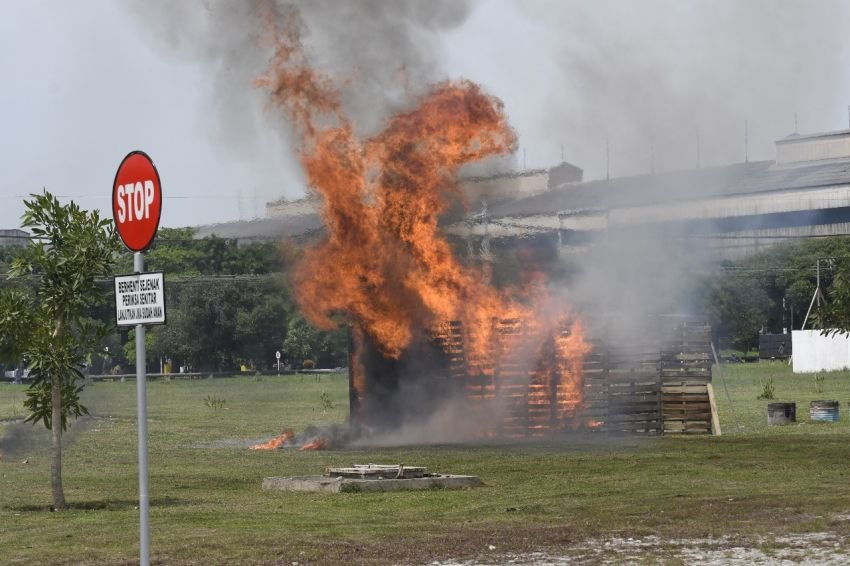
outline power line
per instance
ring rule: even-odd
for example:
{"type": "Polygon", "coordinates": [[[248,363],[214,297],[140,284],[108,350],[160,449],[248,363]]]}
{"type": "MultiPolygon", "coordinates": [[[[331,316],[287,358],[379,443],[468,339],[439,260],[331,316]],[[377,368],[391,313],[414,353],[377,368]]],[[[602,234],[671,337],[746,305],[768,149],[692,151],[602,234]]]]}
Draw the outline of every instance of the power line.
{"type": "MultiPolygon", "coordinates": [[[[201,196],[187,195],[163,195],[162,198],[166,200],[205,200],[209,199],[214,200],[235,200],[239,199],[239,195],[205,195],[201,196]]],[[[109,194],[93,194],[91,195],[53,195],[57,198],[66,199],[94,199],[109,198],[109,194]]],[[[14,195],[14,197],[24,199],[33,197],[31,195],[14,195]]]]}
{"type": "MultiPolygon", "coordinates": [[[[198,238],[155,238],[153,245],[154,249],[158,243],[199,243],[211,241],[216,241],[229,242],[241,240],[256,240],[260,241],[279,240],[284,240],[283,236],[268,235],[240,236],[219,236],[215,234],[198,238]]],[[[49,242],[49,238],[41,238],[30,235],[6,235],[0,234],[0,241],[7,239],[14,239],[32,241],[42,241],[49,242]]]]}
{"type": "MultiPolygon", "coordinates": [[[[263,274],[207,274],[166,276],[165,282],[169,284],[174,283],[180,284],[189,283],[203,283],[227,281],[257,281],[265,279],[283,278],[288,274],[285,272],[272,272],[263,274]]],[[[32,274],[16,276],[5,274],[0,274],[0,279],[8,281],[13,280],[28,281],[39,280],[43,277],[38,274],[32,274]]],[[[108,276],[94,277],[95,283],[112,283],[115,278],[108,276]]]]}

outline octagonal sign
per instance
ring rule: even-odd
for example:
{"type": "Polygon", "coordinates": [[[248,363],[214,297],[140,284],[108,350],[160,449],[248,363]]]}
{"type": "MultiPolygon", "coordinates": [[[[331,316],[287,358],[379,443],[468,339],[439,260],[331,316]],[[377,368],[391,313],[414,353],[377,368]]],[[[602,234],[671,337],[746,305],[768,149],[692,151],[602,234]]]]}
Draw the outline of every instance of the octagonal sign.
{"type": "Polygon", "coordinates": [[[148,248],[157,232],[161,214],[162,196],[160,179],[157,169],[148,155],[141,151],[133,151],[123,159],[116,173],[112,193],[112,201],[113,217],[119,234],[126,247],[131,251],[140,252],[148,248]]]}

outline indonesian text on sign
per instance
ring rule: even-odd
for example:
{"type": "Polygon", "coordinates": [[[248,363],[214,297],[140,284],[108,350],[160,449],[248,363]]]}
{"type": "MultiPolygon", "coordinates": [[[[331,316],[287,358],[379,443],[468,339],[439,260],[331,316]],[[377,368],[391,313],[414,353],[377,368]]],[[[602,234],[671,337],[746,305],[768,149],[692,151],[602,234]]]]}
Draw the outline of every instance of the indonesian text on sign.
{"type": "Polygon", "coordinates": [[[115,278],[116,307],[116,319],[119,326],[125,325],[148,324],[160,324],[165,322],[165,312],[163,282],[163,273],[146,273],[134,275],[120,276],[115,278]]]}

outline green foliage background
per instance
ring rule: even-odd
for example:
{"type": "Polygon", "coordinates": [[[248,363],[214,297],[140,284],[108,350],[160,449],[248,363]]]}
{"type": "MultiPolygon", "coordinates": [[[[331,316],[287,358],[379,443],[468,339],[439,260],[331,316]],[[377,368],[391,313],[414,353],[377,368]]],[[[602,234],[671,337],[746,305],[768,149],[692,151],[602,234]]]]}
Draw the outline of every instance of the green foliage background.
{"type": "MultiPolygon", "coordinates": [[[[245,366],[259,370],[270,369],[275,363],[275,351],[286,352],[284,363],[297,367],[307,358],[314,358],[320,368],[333,368],[347,365],[347,336],[345,328],[330,332],[314,329],[300,316],[288,280],[288,274],[298,254],[298,249],[286,242],[262,241],[241,244],[236,241],[214,237],[194,240],[192,228],[169,229],[163,227],[145,258],[146,271],[164,271],[166,278],[167,324],[150,328],[146,335],[149,370],[158,371],[160,360],[172,360],[174,371],[181,365],[196,371],[230,371],[245,366]]],[[[134,343],[132,330],[114,342],[123,343],[123,361],[127,366],[134,358],[134,343]]],[[[122,259],[121,269],[132,272],[132,256],[128,253],[122,259]]]]}
{"type": "Polygon", "coordinates": [[[801,328],[816,288],[818,258],[822,259],[820,274],[824,295],[821,308],[813,308],[806,328],[850,328],[850,237],[832,237],[808,239],[774,246],[752,257],[735,262],[724,262],[720,269],[706,277],[704,281],[704,307],[716,337],[722,346],[745,351],[757,346],[759,332],[781,332],[784,327],[789,330],[801,328]]]}

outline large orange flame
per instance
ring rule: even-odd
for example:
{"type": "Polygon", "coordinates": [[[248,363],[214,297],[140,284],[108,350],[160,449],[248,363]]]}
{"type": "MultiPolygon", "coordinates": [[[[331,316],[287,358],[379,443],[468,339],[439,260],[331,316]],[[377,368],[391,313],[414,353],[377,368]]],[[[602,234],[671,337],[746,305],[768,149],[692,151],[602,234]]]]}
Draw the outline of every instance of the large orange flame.
{"type": "MultiPolygon", "coordinates": [[[[296,292],[303,313],[318,327],[334,327],[334,315],[345,312],[358,332],[362,331],[385,356],[396,358],[408,347],[416,331],[456,321],[463,330],[467,358],[472,361],[513,354],[493,349],[501,319],[531,320],[545,294],[539,277],[522,289],[500,290],[490,286],[484,270],[461,264],[438,229],[438,220],[457,191],[456,175],[462,165],[515,150],[517,139],[507,122],[501,102],[467,79],[437,84],[418,101],[418,106],[390,117],[381,132],[362,140],[344,110],[342,93],[330,78],[310,67],[300,44],[303,25],[296,9],[281,9],[269,2],[264,6],[265,40],[272,52],[270,65],[257,84],[269,91],[273,104],[284,112],[299,139],[300,156],[310,187],[321,195],[327,240],[306,252],[295,276],[296,292]]],[[[584,350],[580,324],[575,323],[566,338],[556,338],[556,347],[568,352],[558,371],[565,375],[579,375],[584,350]]],[[[561,378],[557,397],[581,400],[580,385],[568,386],[561,378]]],[[[363,375],[355,371],[354,389],[363,388],[363,375]]]]}
{"type": "Polygon", "coordinates": [[[448,205],[448,194],[456,190],[455,177],[459,166],[482,158],[511,151],[516,145],[515,133],[506,123],[501,103],[467,80],[437,84],[416,109],[393,116],[381,132],[368,140],[357,139],[352,123],[343,112],[340,94],[329,78],[308,67],[300,47],[298,12],[270,13],[268,36],[275,53],[271,65],[259,83],[269,89],[274,101],[285,111],[303,140],[301,155],[310,186],[323,196],[327,241],[307,253],[296,277],[296,287],[302,309],[313,323],[323,327],[333,326],[332,313],[347,312],[375,341],[384,354],[395,358],[410,342],[412,328],[425,328],[439,321],[458,319],[477,329],[495,317],[514,316],[524,309],[487,284],[481,271],[462,266],[437,228],[438,218],[448,205]]]}

